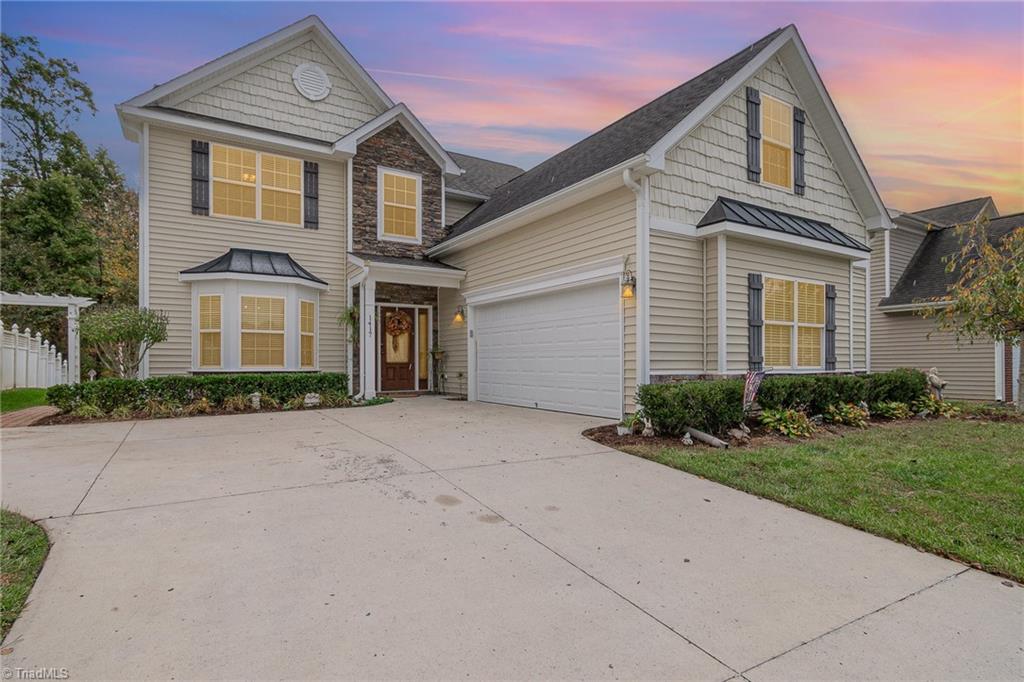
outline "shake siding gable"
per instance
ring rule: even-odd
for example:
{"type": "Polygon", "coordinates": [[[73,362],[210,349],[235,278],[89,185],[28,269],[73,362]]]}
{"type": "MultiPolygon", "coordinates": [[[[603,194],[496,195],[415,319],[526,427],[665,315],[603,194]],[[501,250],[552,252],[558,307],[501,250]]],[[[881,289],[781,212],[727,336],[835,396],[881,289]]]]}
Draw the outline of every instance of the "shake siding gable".
{"type": "MultiPolygon", "coordinates": [[[[444,257],[444,262],[467,271],[463,291],[506,283],[616,256],[628,256],[630,265],[635,269],[636,218],[634,194],[623,188],[603,195],[556,214],[444,257]]],[[[446,352],[447,389],[451,392],[459,391],[459,372],[463,375],[461,390],[465,393],[468,377],[466,326],[452,322],[456,306],[465,304],[462,295],[452,290],[440,289],[439,327],[441,346],[446,352]]],[[[635,299],[624,302],[624,374],[623,397],[627,412],[633,410],[636,382],[635,299]]]]}
{"type": "Polygon", "coordinates": [[[181,102],[161,102],[160,105],[193,113],[329,142],[333,142],[383,112],[362,95],[348,78],[334,64],[315,40],[307,39],[274,57],[253,64],[248,70],[209,87],[181,102]],[[326,98],[316,102],[308,100],[296,90],[292,78],[295,67],[305,63],[315,63],[325,70],[331,82],[331,90],[326,98]]]}
{"type": "MultiPolygon", "coordinates": [[[[345,307],[345,165],[319,160],[319,230],[307,230],[300,226],[282,226],[237,219],[192,215],[191,195],[191,135],[172,130],[153,127],[150,132],[149,168],[150,206],[149,232],[150,258],[149,268],[150,306],[167,312],[169,316],[168,339],[150,350],[150,371],[153,376],[191,372],[192,321],[190,283],[177,281],[180,271],[220,256],[231,247],[262,249],[289,253],[294,259],[330,285],[329,290],[320,292],[319,329],[318,347],[321,371],[345,371],[347,353],[345,330],[336,322],[345,307]]],[[[236,330],[225,329],[224,334],[233,334],[236,330]]],[[[212,138],[209,142],[226,142],[212,138]]]]}
{"type": "MultiPolygon", "coordinates": [[[[721,195],[827,222],[863,243],[868,239],[864,223],[814,128],[814,122],[809,116],[805,126],[805,164],[806,192],[802,197],[791,191],[753,182],[747,179],[746,89],[740,87],[721,107],[667,154],[665,171],[654,174],[651,180],[652,215],[692,225],[696,224],[717,197],[721,195]]],[[[780,62],[774,58],[748,84],[762,92],[793,106],[802,106],[780,62]]]]}

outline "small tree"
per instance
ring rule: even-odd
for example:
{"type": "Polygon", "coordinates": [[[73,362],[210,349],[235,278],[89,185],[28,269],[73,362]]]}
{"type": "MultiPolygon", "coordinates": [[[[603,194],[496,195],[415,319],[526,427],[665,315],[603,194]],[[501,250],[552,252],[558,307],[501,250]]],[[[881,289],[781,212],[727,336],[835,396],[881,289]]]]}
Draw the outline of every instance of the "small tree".
{"type": "Polygon", "coordinates": [[[102,366],[119,378],[135,378],[146,353],[157,343],[166,340],[168,319],[164,312],[125,306],[109,308],[101,308],[85,313],[80,320],[79,327],[82,340],[86,347],[95,352],[102,366]]]}
{"type": "MultiPolygon", "coordinates": [[[[984,219],[955,227],[961,243],[958,251],[945,259],[947,273],[959,272],[958,276],[945,297],[934,298],[932,302],[949,302],[947,306],[925,309],[924,316],[936,318],[940,329],[953,331],[959,339],[986,336],[1009,345],[1017,345],[1024,341],[1024,229],[1019,228],[999,237],[989,237],[989,219],[984,219]]],[[[1017,411],[1024,411],[1024,400],[1017,400],[1017,411]]],[[[1018,380],[1024,386],[1024,362],[1018,380]]]]}

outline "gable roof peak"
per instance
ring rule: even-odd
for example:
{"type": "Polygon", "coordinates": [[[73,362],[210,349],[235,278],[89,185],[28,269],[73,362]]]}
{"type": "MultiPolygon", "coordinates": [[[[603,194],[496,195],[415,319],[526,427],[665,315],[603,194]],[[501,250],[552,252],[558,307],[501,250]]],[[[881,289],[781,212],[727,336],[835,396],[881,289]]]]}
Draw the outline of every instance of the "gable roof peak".
{"type": "Polygon", "coordinates": [[[201,81],[214,80],[219,73],[228,72],[231,68],[272,50],[282,44],[307,34],[319,38],[328,56],[369,100],[383,110],[393,107],[395,103],[336,37],[319,16],[312,14],[154,87],[123,102],[118,107],[144,107],[156,104],[201,81]]]}

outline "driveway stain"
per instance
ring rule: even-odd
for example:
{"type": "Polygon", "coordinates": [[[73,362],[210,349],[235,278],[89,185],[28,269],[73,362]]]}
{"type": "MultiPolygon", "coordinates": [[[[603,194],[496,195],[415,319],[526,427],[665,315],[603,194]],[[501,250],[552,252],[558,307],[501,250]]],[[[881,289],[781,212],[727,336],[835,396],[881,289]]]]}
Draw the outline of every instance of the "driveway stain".
{"type": "Polygon", "coordinates": [[[500,523],[503,521],[502,517],[494,514],[484,514],[476,517],[478,521],[485,523],[491,524],[495,524],[500,523]]]}
{"type": "Polygon", "coordinates": [[[445,494],[442,494],[435,497],[435,502],[443,506],[449,507],[458,505],[462,503],[462,500],[454,496],[445,494]]]}

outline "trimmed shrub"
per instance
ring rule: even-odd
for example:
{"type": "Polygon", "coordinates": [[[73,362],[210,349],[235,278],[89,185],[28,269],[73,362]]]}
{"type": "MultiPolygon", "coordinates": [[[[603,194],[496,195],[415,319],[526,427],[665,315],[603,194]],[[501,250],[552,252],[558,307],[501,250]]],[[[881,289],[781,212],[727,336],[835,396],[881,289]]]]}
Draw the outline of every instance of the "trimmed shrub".
{"type": "Polygon", "coordinates": [[[655,384],[643,385],[638,388],[637,397],[643,416],[650,419],[656,433],[672,436],[681,435],[687,426],[711,433],[721,433],[741,423],[744,416],[742,406],[743,380],[726,379],[710,381],[696,380],[673,384],[655,384]]]}
{"type": "Polygon", "coordinates": [[[247,396],[256,391],[278,403],[284,403],[298,394],[334,392],[347,393],[348,377],[343,373],[269,373],[265,374],[180,375],[144,379],[104,379],[76,384],[52,386],[47,391],[47,402],[64,412],[70,412],[84,404],[93,405],[106,414],[120,407],[126,407],[132,410],[145,410],[153,401],[173,405],[189,405],[204,399],[211,405],[218,408],[223,407],[227,399],[236,396],[247,396]]]}
{"type": "Polygon", "coordinates": [[[764,409],[795,409],[804,410],[811,414],[823,414],[830,405],[850,403],[858,403],[865,400],[866,392],[865,377],[856,375],[781,375],[765,377],[758,394],[757,401],[764,409]]]}
{"type": "Polygon", "coordinates": [[[927,393],[927,379],[925,373],[919,370],[904,368],[899,368],[890,371],[868,375],[866,379],[866,399],[870,404],[893,401],[905,403],[910,405],[927,393]]]}

